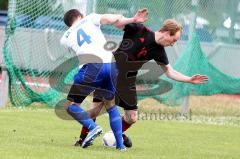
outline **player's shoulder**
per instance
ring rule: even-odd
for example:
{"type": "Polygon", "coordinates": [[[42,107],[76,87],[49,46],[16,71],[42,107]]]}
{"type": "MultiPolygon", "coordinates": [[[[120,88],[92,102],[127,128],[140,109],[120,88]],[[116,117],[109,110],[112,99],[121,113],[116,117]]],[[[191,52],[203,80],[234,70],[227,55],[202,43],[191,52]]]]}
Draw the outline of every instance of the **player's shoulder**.
{"type": "Polygon", "coordinates": [[[140,30],[142,30],[143,26],[144,28],[143,24],[133,23],[132,23],[125,25],[124,30],[124,31],[130,34],[134,34],[140,30]]]}
{"type": "Polygon", "coordinates": [[[126,31],[133,32],[143,31],[144,32],[150,32],[148,33],[152,32],[152,30],[143,24],[141,23],[131,23],[126,25],[124,30],[126,31]]]}
{"type": "Polygon", "coordinates": [[[130,28],[135,28],[139,29],[144,27],[144,25],[140,23],[131,23],[129,24],[128,24],[124,27],[127,28],[125,27],[130,28]]]}
{"type": "Polygon", "coordinates": [[[89,14],[85,17],[92,17],[97,16],[102,14],[94,13],[94,12],[89,14]]]}
{"type": "Polygon", "coordinates": [[[97,26],[100,26],[101,24],[101,20],[102,14],[95,13],[91,13],[85,17],[86,19],[90,21],[97,26]]]}
{"type": "Polygon", "coordinates": [[[97,14],[93,13],[91,13],[87,15],[83,18],[87,19],[91,19],[97,14]]]}
{"type": "Polygon", "coordinates": [[[103,14],[93,13],[91,13],[84,18],[88,19],[93,20],[93,21],[97,19],[100,19],[101,18],[103,14]]]}

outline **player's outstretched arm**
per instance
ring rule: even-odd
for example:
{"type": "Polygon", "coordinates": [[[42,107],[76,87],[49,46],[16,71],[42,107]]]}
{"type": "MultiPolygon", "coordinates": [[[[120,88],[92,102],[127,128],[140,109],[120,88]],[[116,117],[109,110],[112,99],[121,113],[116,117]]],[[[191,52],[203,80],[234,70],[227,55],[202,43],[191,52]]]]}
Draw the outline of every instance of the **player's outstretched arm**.
{"type": "Polygon", "coordinates": [[[122,15],[114,14],[103,14],[101,18],[101,24],[109,24],[113,25],[118,28],[124,28],[125,25],[132,23],[142,23],[146,21],[147,21],[148,10],[145,7],[144,9],[138,10],[138,11],[135,16],[131,18],[127,18],[122,15]]]}
{"type": "Polygon", "coordinates": [[[166,71],[167,78],[168,77],[172,79],[177,81],[190,83],[195,84],[202,84],[207,82],[208,80],[208,76],[204,75],[197,74],[192,76],[193,77],[191,77],[184,75],[181,73],[175,70],[170,66],[172,65],[168,65],[164,66],[164,68],[166,71]]]}

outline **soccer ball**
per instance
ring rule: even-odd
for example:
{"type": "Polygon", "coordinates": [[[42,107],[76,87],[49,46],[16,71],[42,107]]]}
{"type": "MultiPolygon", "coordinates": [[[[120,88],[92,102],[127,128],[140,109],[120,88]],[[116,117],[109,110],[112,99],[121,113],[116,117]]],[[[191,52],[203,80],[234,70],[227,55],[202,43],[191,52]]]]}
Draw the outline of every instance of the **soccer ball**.
{"type": "Polygon", "coordinates": [[[108,131],[110,132],[106,132],[103,137],[102,140],[104,146],[109,147],[114,147],[115,149],[116,145],[116,140],[114,135],[112,131],[108,131]]]}

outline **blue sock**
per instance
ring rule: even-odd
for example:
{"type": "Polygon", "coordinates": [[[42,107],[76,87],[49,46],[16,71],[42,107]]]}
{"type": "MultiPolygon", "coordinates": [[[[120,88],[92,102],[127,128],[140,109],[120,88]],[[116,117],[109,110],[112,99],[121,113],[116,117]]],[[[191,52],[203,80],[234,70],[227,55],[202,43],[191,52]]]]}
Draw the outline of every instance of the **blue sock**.
{"type": "Polygon", "coordinates": [[[116,148],[124,148],[122,136],[122,121],[119,113],[118,110],[117,106],[114,106],[107,110],[107,111],[109,114],[110,125],[116,139],[116,148]]]}
{"type": "Polygon", "coordinates": [[[90,117],[86,111],[85,111],[80,107],[76,104],[73,104],[69,106],[67,110],[68,113],[76,120],[85,127],[89,129],[90,130],[94,129],[97,125],[96,124],[90,117]]]}

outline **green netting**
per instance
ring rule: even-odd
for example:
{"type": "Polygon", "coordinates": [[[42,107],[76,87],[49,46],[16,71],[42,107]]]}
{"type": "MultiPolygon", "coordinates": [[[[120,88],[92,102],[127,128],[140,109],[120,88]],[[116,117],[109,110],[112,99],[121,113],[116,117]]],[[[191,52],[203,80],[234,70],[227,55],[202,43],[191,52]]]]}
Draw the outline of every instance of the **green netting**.
{"type": "MultiPolygon", "coordinates": [[[[4,57],[10,76],[10,85],[9,89],[11,102],[17,106],[26,106],[34,102],[42,102],[54,107],[60,100],[65,98],[68,87],[65,86],[71,83],[74,73],[77,69],[78,61],[71,61],[66,69],[62,68],[56,73],[56,68],[73,57],[72,53],[60,46],[59,40],[66,28],[63,22],[63,14],[68,10],[72,8],[78,8],[85,16],[91,12],[104,13],[120,13],[128,17],[132,16],[140,8],[145,7],[149,9],[149,19],[146,25],[154,30],[158,30],[165,18],[174,18],[181,22],[184,27],[184,31],[180,41],[174,48],[167,48],[168,56],[172,65],[176,63],[175,68],[180,71],[189,75],[196,73],[204,73],[210,76],[210,81],[208,85],[193,86],[170,81],[173,85],[172,91],[162,97],[156,96],[159,91],[146,91],[143,93],[139,93],[140,98],[153,97],[161,100],[167,103],[176,103],[181,97],[192,94],[197,95],[209,95],[217,93],[239,93],[239,79],[236,77],[240,77],[238,61],[239,57],[240,32],[238,20],[240,16],[239,4],[240,0],[233,0],[229,1],[223,0],[150,0],[63,0],[10,0],[8,10],[8,23],[6,29],[6,38],[3,51],[4,57]],[[55,78],[57,82],[57,88],[53,88],[50,84],[51,78],[55,78]],[[185,50],[183,49],[194,30],[196,34],[188,44],[185,50]],[[182,53],[181,58],[177,57],[182,53]]],[[[105,34],[107,39],[119,43],[123,32],[111,26],[104,26],[102,29],[105,34]]],[[[162,89],[165,85],[161,83],[157,83],[149,76],[139,80],[144,84],[150,87],[162,89]]]]}
{"type": "Polygon", "coordinates": [[[210,63],[206,56],[202,50],[200,44],[198,36],[194,32],[192,39],[188,43],[185,48],[181,56],[178,60],[174,66],[175,69],[180,72],[189,76],[200,73],[201,74],[209,75],[209,79],[208,83],[199,85],[190,84],[178,82],[164,78],[168,81],[173,84],[173,88],[168,92],[163,95],[153,97],[159,100],[166,104],[171,105],[178,105],[182,103],[182,99],[187,96],[194,95],[200,95],[207,96],[217,94],[236,94],[240,93],[240,78],[238,78],[225,74],[210,63]]]}

